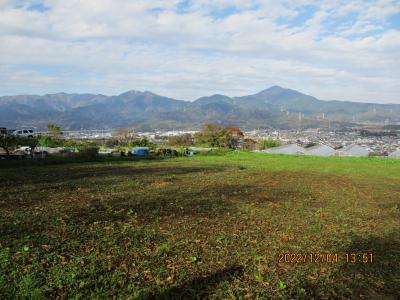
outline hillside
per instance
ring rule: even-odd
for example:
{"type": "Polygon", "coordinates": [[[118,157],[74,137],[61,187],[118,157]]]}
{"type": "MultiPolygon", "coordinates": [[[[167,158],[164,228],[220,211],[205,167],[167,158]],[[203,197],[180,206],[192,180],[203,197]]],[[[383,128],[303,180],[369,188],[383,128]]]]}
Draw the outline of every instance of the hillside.
{"type": "Polygon", "coordinates": [[[238,97],[230,97],[223,95],[214,95],[200,98],[192,102],[173,99],[148,92],[131,91],[115,96],[111,96],[84,94],[65,94],[8,96],[0,97],[0,127],[16,128],[21,127],[36,127],[43,130],[48,123],[58,123],[65,129],[106,129],[120,127],[132,127],[139,130],[164,129],[198,129],[206,122],[214,122],[242,127],[247,129],[258,128],[289,128],[327,126],[329,120],[334,125],[339,125],[343,122],[362,123],[395,123],[400,122],[400,104],[377,104],[340,101],[324,101],[294,90],[274,86],[253,95],[238,97]],[[300,123],[299,119],[299,113],[303,115],[300,123]]]}
{"type": "Polygon", "coordinates": [[[5,164],[0,171],[0,298],[43,299],[123,299],[131,297],[138,299],[397,299],[400,292],[400,233],[398,229],[400,213],[400,161],[367,158],[303,157],[233,152],[222,156],[204,156],[157,160],[131,161],[114,159],[104,162],[68,163],[52,165],[45,162],[30,166],[5,164]],[[354,262],[351,253],[359,254],[354,262]]]}

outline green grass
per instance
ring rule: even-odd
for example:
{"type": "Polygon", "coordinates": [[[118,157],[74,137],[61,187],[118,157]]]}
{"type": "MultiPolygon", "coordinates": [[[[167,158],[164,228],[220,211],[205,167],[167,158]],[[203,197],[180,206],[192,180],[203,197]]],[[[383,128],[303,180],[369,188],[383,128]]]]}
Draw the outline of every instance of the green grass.
{"type": "Polygon", "coordinates": [[[142,161],[108,160],[94,162],[16,165],[9,163],[0,166],[0,298],[40,299],[45,298],[129,298],[133,299],[258,298],[307,299],[358,298],[397,299],[400,294],[400,234],[399,230],[400,204],[400,161],[374,158],[326,158],[271,155],[231,152],[224,155],[142,161]],[[281,263],[278,258],[281,253],[339,253],[339,263],[281,263]],[[372,263],[345,263],[344,254],[356,252],[374,253],[372,263]]]}

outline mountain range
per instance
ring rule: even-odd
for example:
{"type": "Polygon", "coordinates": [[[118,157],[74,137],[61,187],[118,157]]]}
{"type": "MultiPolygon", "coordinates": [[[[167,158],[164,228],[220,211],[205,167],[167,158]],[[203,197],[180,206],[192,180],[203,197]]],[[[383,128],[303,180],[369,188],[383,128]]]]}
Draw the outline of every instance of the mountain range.
{"type": "Polygon", "coordinates": [[[97,94],[70,94],[62,93],[41,95],[0,96],[0,127],[14,128],[33,127],[40,130],[45,129],[48,123],[55,123],[60,125],[63,130],[90,129],[112,129],[122,127],[130,127],[141,131],[161,129],[165,130],[176,129],[199,129],[207,122],[236,126],[244,129],[265,128],[295,128],[337,126],[354,124],[377,123],[395,124],[400,122],[400,104],[378,104],[330,100],[332,101],[321,100],[294,90],[273,86],[256,94],[238,97],[230,97],[218,94],[200,98],[192,102],[174,99],[162,96],[149,92],[129,91],[116,96],[108,96],[97,94]]]}

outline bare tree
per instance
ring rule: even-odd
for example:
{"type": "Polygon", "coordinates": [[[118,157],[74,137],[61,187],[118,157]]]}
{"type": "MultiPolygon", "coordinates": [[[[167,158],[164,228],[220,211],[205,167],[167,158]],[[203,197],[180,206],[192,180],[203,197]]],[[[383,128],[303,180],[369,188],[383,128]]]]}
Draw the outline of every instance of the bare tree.
{"type": "Polygon", "coordinates": [[[133,130],[134,129],[124,128],[120,128],[116,130],[113,135],[117,139],[119,144],[122,145],[127,144],[132,141],[137,137],[133,130]]]}
{"type": "Polygon", "coordinates": [[[47,126],[48,131],[51,137],[58,138],[61,136],[61,130],[60,126],[57,125],[52,123],[49,123],[47,126]]]}

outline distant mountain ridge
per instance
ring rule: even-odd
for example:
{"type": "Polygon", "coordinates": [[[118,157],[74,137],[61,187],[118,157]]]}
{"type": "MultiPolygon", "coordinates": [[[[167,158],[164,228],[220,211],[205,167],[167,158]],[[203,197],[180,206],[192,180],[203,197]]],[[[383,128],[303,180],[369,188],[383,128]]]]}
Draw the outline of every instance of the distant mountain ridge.
{"type": "Polygon", "coordinates": [[[0,127],[14,128],[25,127],[36,127],[43,130],[49,122],[61,125],[64,130],[85,129],[111,129],[121,127],[132,127],[137,130],[174,129],[199,129],[206,122],[212,122],[242,127],[246,129],[261,128],[292,128],[325,126],[329,121],[329,125],[335,125],[354,123],[388,123],[395,124],[400,122],[400,104],[379,104],[344,101],[324,101],[297,91],[277,86],[273,86],[256,94],[238,97],[233,97],[217,94],[200,98],[192,102],[174,99],[158,95],[148,91],[143,92],[131,90],[116,96],[107,96],[99,94],[70,94],[62,93],[42,95],[32,95],[6,96],[0,97],[0,127]]]}

